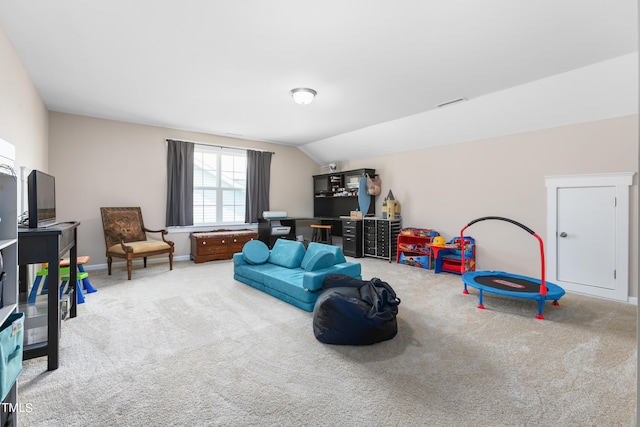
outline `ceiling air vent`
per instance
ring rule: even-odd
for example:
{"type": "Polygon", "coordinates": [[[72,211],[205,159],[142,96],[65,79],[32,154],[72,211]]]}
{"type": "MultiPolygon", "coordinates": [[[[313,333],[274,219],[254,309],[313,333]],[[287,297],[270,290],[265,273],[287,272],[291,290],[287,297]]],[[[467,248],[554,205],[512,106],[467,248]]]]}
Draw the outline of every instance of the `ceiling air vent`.
{"type": "Polygon", "coordinates": [[[447,101],[437,105],[439,108],[457,103],[468,100],[466,99],[468,98],[462,97],[461,98],[457,98],[452,100],[447,101]]]}

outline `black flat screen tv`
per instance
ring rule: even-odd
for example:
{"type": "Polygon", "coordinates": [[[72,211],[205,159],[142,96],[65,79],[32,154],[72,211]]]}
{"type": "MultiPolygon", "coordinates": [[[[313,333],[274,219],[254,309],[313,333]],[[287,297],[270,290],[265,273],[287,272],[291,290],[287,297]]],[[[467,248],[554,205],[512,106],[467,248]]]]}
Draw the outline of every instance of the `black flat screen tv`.
{"type": "Polygon", "coordinates": [[[56,208],[55,185],[55,178],[52,176],[37,170],[33,170],[29,175],[27,180],[28,192],[28,200],[29,228],[40,228],[50,226],[56,224],[56,208]]]}

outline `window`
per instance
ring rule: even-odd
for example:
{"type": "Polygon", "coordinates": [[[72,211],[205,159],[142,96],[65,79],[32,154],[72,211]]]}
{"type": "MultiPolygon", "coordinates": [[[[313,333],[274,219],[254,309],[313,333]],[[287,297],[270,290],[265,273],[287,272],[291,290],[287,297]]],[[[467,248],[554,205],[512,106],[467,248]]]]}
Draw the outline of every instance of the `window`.
{"type": "Polygon", "coordinates": [[[196,145],[194,151],[193,213],[194,225],[245,223],[246,177],[247,161],[246,150],[224,148],[202,145],[196,145]]]}

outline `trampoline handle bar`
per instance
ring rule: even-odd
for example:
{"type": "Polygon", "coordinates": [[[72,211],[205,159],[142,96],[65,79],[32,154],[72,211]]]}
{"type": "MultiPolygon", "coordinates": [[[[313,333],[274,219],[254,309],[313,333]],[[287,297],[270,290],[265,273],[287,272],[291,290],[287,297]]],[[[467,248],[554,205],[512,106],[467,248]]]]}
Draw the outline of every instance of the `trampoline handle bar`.
{"type": "Polygon", "coordinates": [[[523,229],[529,233],[531,234],[535,234],[535,232],[529,228],[522,224],[514,220],[508,218],[496,216],[485,216],[487,217],[482,217],[474,220],[468,223],[467,227],[472,225],[478,222],[486,220],[499,220],[508,222],[513,224],[523,229]]]}
{"type": "Polygon", "coordinates": [[[541,261],[541,278],[540,293],[543,297],[547,295],[547,289],[546,285],[544,247],[543,241],[540,236],[536,234],[533,230],[514,220],[508,218],[496,216],[486,216],[473,220],[460,230],[460,237],[462,253],[461,258],[462,263],[461,270],[461,275],[466,270],[465,263],[465,248],[464,231],[470,226],[478,222],[486,220],[499,220],[511,223],[523,229],[535,237],[539,242],[541,261]]]}

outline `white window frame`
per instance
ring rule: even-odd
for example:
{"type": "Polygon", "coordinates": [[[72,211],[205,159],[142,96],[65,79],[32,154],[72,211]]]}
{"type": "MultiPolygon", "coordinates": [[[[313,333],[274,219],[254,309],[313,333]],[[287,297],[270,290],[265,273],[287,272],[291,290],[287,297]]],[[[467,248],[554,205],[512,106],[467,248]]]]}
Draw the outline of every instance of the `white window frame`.
{"type": "Polygon", "coordinates": [[[245,149],[239,149],[226,147],[212,146],[201,144],[196,144],[194,151],[194,181],[193,185],[194,197],[194,223],[193,227],[224,226],[244,224],[245,212],[246,207],[245,202],[246,186],[246,161],[247,153],[245,149]],[[214,185],[204,186],[202,180],[196,183],[197,173],[198,155],[201,153],[208,153],[216,155],[216,181],[214,185]],[[199,198],[195,196],[198,191],[211,191],[215,192],[215,216],[216,220],[211,222],[197,222],[202,220],[203,215],[200,202],[204,196],[199,198]],[[244,158],[245,162],[245,168],[242,170],[237,170],[231,171],[237,175],[234,177],[222,172],[222,156],[231,156],[244,158]],[[228,210],[229,204],[224,204],[224,195],[230,192],[236,192],[235,203],[230,206],[235,206],[234,211],[239,206],[238,201],[240,201],[243,208],[241,212],[236,212],[233,220],[224,221],[225,211],[225,205],[228,210]],[[240,171],[242,176],[240,180],[244,183],[244,186],[237,187],[240,171]],[[231,185],[225,185],[225,181],[227,183],[231,182],[231,185]],[[223,204],[218,202],[223,200],[223,204]]]}

